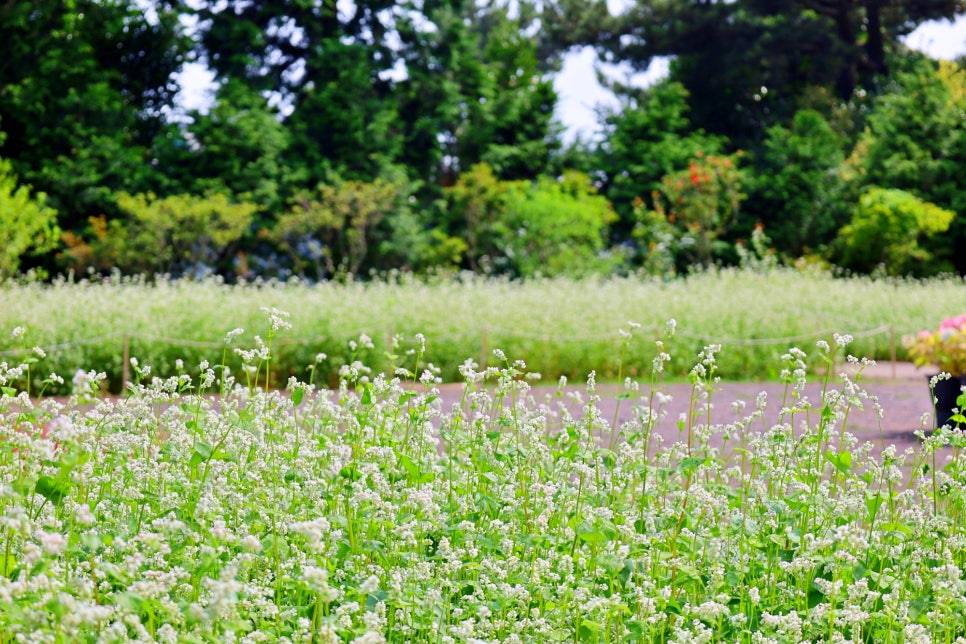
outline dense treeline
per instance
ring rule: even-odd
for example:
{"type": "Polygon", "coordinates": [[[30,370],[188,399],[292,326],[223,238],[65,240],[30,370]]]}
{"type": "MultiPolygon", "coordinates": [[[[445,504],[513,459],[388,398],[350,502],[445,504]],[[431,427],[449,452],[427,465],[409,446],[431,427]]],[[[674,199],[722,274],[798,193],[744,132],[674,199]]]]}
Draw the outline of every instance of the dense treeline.
{"type": "Polygon", "coordinates": [[[46,274],[88,270],[201,275],[216,271],[229,279],[299,275],[312,279],[368,275],[373,271],[462,269],[519,276],[641,271],[672,275],[696,266],[754,261],[822,262],[861,272],[925,275],[966,268],[966,73],[963,62],[934,61],[903,46],[900,39],[926,20],[952,18],[966,11],[966,0],[734,0],[651,0],[613,16],[603,0],[550,0],[544,2],[335,0],[195,1],[77,0],[0,4],[0,278],[34,267],[46,274]],[[647,90],[613,84],[622,106],[602,116],[602,138],[566,144],[553,112],[558,100],[552,83],[564,53],[588,44],[604,59],[644,69],[657,57],[671,57],[670,75],[647,90]],[[191,60],[204,61],[215,74],[217,91],[210,110],[184,114],[175,106],[176,73],[191,60]]]}

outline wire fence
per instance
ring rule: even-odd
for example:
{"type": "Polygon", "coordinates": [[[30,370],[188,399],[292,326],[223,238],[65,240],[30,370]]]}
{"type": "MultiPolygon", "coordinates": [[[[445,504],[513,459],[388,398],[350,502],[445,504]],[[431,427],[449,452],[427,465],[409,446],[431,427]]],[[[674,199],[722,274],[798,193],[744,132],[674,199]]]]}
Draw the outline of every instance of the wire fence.
{"type": "MultiPolygon", "coordinates": [[[[802,334],[777,337],[721,337],[676,330],[674,335],[688,340],[732,346],[783,345],[791,346],[798,343],[832,338],[834,334],[847,335],[855,339],[887,335],[894,374],[897,353],[896,342],[897,333],[892,325],[885,324],[870,328],[843,332],[831,329],[824,329],[802,334]]],[[[574,335],[551,333],[536,333],[484,325],[479,328],[460,333],[429,336],[428,341],[442,342],[463,341],[469,336],[479,337],[481,363],[485,361],[490,346],[498,343],[494,340],[525,339],[546,342],[570,343],[616,341],[623,337],[619,330],[611,333],[574,335]]],[[[120,341],[123,358],[123,381],[127,382],[129,378],[130,349],[132,340],[165,344],[180,347],[202,349],[224,349],[230,345],[225,341],[206,341],[127,331],[118,331],[111,333],[37,347],[47,354],[84,346],[120,341]]],[[[332,343],[334,338],[330,336],[279,338],[274,339],[275,347],[332,343]]],[[[662,326],[635,328],[635,334],[652,333],[654,337],[660,337],[666,329],[662,326]]],[[[0,358],[24,356],[24,349],[0,351],[0,358]]],[[[372,334],[372,329],[361,329],[355,334],[347,337],[354,339],[372,334]]],[[[385,329],[385,336],[388,343],[393,341],[394,336],[392,327],[385,329]]]]}
{"type": "MultiPolygon", "coordinates": [[[[896,333],[893,325],[881,325],[873,328],[843,332],[832,328],[802,334],[777,337],[726,337],[692,333],[676,330],[674,336],[683,338],[726,345],[778,345],[831,338],[835,334],[856,339],[888,334],[894,340],[896,333]]],[[[37,347],[46,353],[50,353],[82,346],[103,343],[109,340],[122,339],[126,345],[133,340],[138,340],[191,348],[216,349],[230,346],[224,341],[203,341],[136,332],[119,331],[97,336],[37,347]]],[[[426,339],[438,341],[450,341],[463,340],[469,335],[478,335],[489,338],[515,338],[562,342],[589,342],[613,340],[622,338],[621,332],[574,335],[551,333],[535,333],[484,325],[476,332],[434,335],[426,339]]],[[[276,346],[318,344],[332,341],[332,336],[314,336],[316,337],[276,338],[274,342],[276,346]]],[[[0,351],[0,357],[14,357],[23,355],[24,349],[0,351]]],[[[656,335],[664,332],[664,326],[638,328],[634,331],[652,331],[656,335]]],[[[373,334],[371,329],[361,329],[355,334],[346,335],[350,338],[373,334]]],[[[391,338],[391,328],[387,334],[391,338]]]]}

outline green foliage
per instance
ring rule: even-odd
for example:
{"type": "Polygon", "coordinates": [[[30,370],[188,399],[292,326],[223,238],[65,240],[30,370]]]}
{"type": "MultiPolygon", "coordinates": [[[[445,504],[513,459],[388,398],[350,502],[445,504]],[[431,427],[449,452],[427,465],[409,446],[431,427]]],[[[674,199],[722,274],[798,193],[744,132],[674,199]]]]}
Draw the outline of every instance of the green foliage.
{"type": "Polygon", "coordinates": [[[890,275],[934,275],[943,265],[934,264],[932,255],[921,245],[921,241],[947,231],[955,216],[954,212],[939,207],[902,190],[872,187],[862,195],[849,224],[842,228],[833,247],[833,257],[839,265],[852,270],[868,273],[881,267],[890,275]]]}
{"type": "Polygon", "coordinates": [[[605,136],[597,152],[594,166],[606,176],[604,192],[622,218],[618,231],[627,234],[634,223],[633,214],[635,199],[649,196],[660,187],[661,178],[687,166],[688,161],[700,153],[715,154],[721,152],[724,140],[692,129],[688,116],[688,93],[679,82],[661,82],[645,90],[623,89],[624,103],[620,110],[607,115],[604,122],[605,136]]]}
{"type": "MultiPolygon", "coordinates": [[[[888,54],[897,46],[898,40],[924,21],[955,17],[966,9],[964,0],[887,0],[861,3],[845,0],[814,2],[805,0],[706,2],[666,0],[659,2],[629,3],[626,10],[612,22],[603,22],[593,44],[600,44],[607,55],[644,71],[657,56],[672,57],[671,79],[682,83],[693,97],[693,119],[696,126],[727,137],[734,143],[747,148],[759,142],[769,126],[786,121],[807,103],[815,88],[822,88],[842,102],[854,100],[857,88],[875,92],[879,81],[889,73],[888,54]]],[[[594,0],[570,0],[554,4],[594,4],[594,0]]]]}
{"type": "Polygon", "coordinates": [[[485,265],[492,265],[495,256],[501,253],[497,243],[501,235],[499,230],[506,215],[506,202],[511,184],[498,179],[490,166],[485,163],[478,163],[462,174],[456,184],[445,191],[447,202],[447,212],[450,218],[452,228],[459,231],[460,236],[466,243],[466,258],[470,269],[476,273],[485,265]]]}
{"type": "Polygon", "coordinates": [[[510,17],[508,7],[497,3],[484,4],[469,0],[423,3],[423,15],[408,14],[400,26],[400,36],[407,46],[406,57],[407,78],[398,84],[399,117],[406,141],[400,159],[420,177],[450,187],[460,174],[479,162],[486,162],[502,179],[531,179],[545,171],[559,145],[559,133],[552,120],[557,97],[552,80],[542,72],[529,22],[525,17],[510,17]],[[427,20],[435,28],[427,28],[427,20]]]}
{"type": "Polygon", "coordinates": [[[292,133],[291,164],[300,170],[311,183],[325,180],[328,172],[333,171],[349,179],[365,181],[383,172],[398,158],[402,143],[395,131],[398,126],[396,108],[391,98],[390,85],[374,73],[382,66],[369,58],[374,55],[373,47],[327,38],[322,44],[323,54],[309,58],[306,70],[313,82],[300,87],[294,111],[287,119],[287,126],[292,133]]]}
{"type": "Polygon", "coordinates": [[[403,208],[391,214],[387,222],[387,233],[378,245],[378,258],[373,266],[378,270],[403,270],[421,273],[453,272],[461,266],[468,250],[467,242],[460,236],[447,234],[443,228],[430,226],[425,217],[418,214],[409,208],[403,208]]]}
{"type": "Polygon", "coordinates": [[[761,150],[754,160],[753,176],[750,180],[749,197],[742,215],[748,225],[757,222],[763,223],[770,237],[785,252],[796,258],[809,251],[820,250],[832,239],[849,214],[841,204],[844,188],[838,170],[843,160],[842,141],[821,114],[813,110],[803,110],[796,113],[790,128],[779,125],[770,128],[761,150]]]}
{"type": "Polygon", "coordinates": [[[76,274],[86,274],[89,270],[105,274],[114,269],[126,269],[127,267],[120,264],[122,255],[126,249],[128,230],[122,220],[115,218],[108,220],[105,215],[89,218],[89,224],[81,235],[67,230],[61,235],[65,248],[58,258],[63,266],[76,274]]]}
{"type": "Polygon", "coordinates": [[[18,185],[18,178],[8,160],[0,158],[0,280],[14,276],[19,270],[23,257],[29,253],[37,254],[46,252],[56,247],[60,232],[56,224],[57,211],[47,206],[45,193],[31,194],[31,188],[26,185],[18,185]]]}
{"type": "Polygon", "coordinates": [[[172,74],[181,66],[190,43],[183,35],[181,20],[170,3],[152,2],[78,0],[73,2],[9,3],[0,8],[0,114],[8,135],[0,154],[12,160],[19,174],[36,188],[47,193],[64,229],[82,228],[88,217],[98,215],[112,207],[112,191],[144,191],[154,173],[147,149],[164,124],[164,110],[171,107],[177,87],[171,80],[172,74]]]}
{"type": "Polygon", "coordinates": [[[120,252],[119,263],[133,272],[180,275],[204,275],[229,258],[229,250],[249,229],[258,206],[247,202],[236,203],[224,194],[214,193],[205,196],[181,195],[159,198],[150,193],[133,195],[120,192],[116,197],[118,207],[128,215],[126,243],[120,252]]]}
{"type": "MultiPolygon", "coordinates": [[[[835,346],[769,356],[768,371],[780,371],[782,384],[751,389],[718,384],[723,360],[735,347],[711,345],[696,355],[678,351],[672,322],[655,342],[621,329],[619,346],[634,346],[647,370],[614,386],[599,386],[593,372],[582,386],[530,387],[541,376],[509,350],[489,367],[458,357],[463,386],[438,389],[425,338],[397,337],[387,346],[361,335],[349,343],[350,362],[337,376],[338,394],[316,387],[314,370],[285,375],[286,392],[270,391],[266,376],[290,330],[287,313],[269,307],[269,330],[262,315],[250,336],[232,330],[203,363],[179,352],[175,377],[149,379],[149,369],[132,360],[135,380],[118,400],[96,400],[103,374],[78,372],[75,394],[67,400],[35,401],[21,382],[24,367],[0,362],[0,515],[0,583],[6,592],[0,610],[2,642],[141,641],[184,642],[266,641],[374,644],[441,642],[641,643],[650,642],[875,642],[879,644],[952,643],[966,635],[961,613],[963,554],[955,548],[966,513],[966,499],[956,484],[966,473],[962,432],[943,429],[890,445],[880,429],[898,401],[865,389],[863,360],[837,385],[831,367],[817,383],[806,371],[809,359],[835,366],[850,339],[835,335],[835,346]],[[690,372],[689,384],[665,383],[666,367],[676,361],[690,372]],[[382,369],[370,359],[411,347],[382,369]],[[249,369],[237,377],[228,369],[239,356],[249,369]]],[[[11,334],[26,355],[28,331],[20,325],[11,334]]],[[[251,316],[232,317],[219,310],[218,324],[233,327],[251,316]]],[[[35,369],[47,367],[41,350],[29,358],[35,369]]],[[[181,318],[198,310],[175,302],[181,318]]]]}
{"type": "Polygon", "coordinates": [[[606,246],[608,226],[617,219],[607,199],[599,195],[586,174],[567,170],[559,180],[544,176],[532,183],[499,180],[489,165],[481,162],[462,175],[456,185],[446,191],[453,230],[458,230],[467,243],[467,261],[472,271],[485,270],[530,277],[538,275],[581,275],[594,270],[607,270],[610,264],[601,256],[606,246]]]}
{"type": "MultiPolygon", "coordinates": [[[[707,344],[721,338],[741,339],[719,361],[722,376],[754,380],[779,376],[769,365],[789,344],[761,344],[761,338],[827,338],[829,328],[856,334],[855,354],[888,361],[890,354],[889,333],[863,334],[889,321],[898,337],[934,326],[939,302],[949,311],[966,311],[966,289],[962,278],[919,280],[834,277],[831,273],[778,267],[766,272],[733,269],[698,272],[670,280],[633,277],[601,277],[516,280],[462,276],[458,279],[419,279],[405,275],[367,281],[310,283],[305,280],[229,287],[214,279],[199,281],[109,277],[102,279],[1,285],[0,329],[28,325],[28,343],[45,347],[67,345],[49,353],[40,376],[53,372],[69,378],[59,393],[70,393],[69,377],[79,368],[107,372],[112,392],[121,389],[123,333],[131,333],[131,354],[150,360],[153,375],[163,379],[177,374],[176,359],[183,358],[186,365],[221,359],[226,332],[238,326],[248,331],[236,341],[250,347],[264,323],[258,307],[268,305],[290,310],[298,336],[286,335],[277,361],[273,359],[273,383],[282,387],[290,374],[304,374],[322,352],[329,357],[316,367],[317,383],[328,383],[350,356],[345,344],[365,333],[379,341],[390,335],[424,333],[429,343],[423,359],[443,368],[443,380],[460,382],[459,366],[468,356],[489,365],[493,346],[522,356],[550,382],[595,371],[601,379],[617,379],[616,347],[620,343],[613,320],[632,320],[644,325],[639,338],[623,356],[626,375],[646,373],[650,364],[645,349],[650,333],[672,317],[693,331],[676,336],[669,349],[679,355],[696,355],[707,344]],[[165,338],[188,340],[186,347],[165,338]]],[[[19,341],[0,333],[0,351],[21,351],[19,341]]],[[[373,352],[371,367],[393,371],[384,352],[373,352]]],[[[677,361],[667,366],[674,377],[686,377],[689,365],[677,361]]]]}
{"type": "Polygon", "coordinates": [[[876,102],[875,110],[868,116],[868,129],[853,155],[852,161],[858,168],[857,182],[863,185],[875,185],[901,189],[959,214],[949,234],[924,243],[938,258],[950,261],[961,271],[966,270],[966,258],[961,251],[966,244],[966,220],[962,216],[966,211],[966,176],[961,169],[966,152],[966,76],[955,64],[946,63],[938,71],[931,61],[922,61],[910,72],[898,75],[894,88],[876,102]]]}
{"type": "MultiPolygon", "coordinates": [[[[191,261],[222,273],[286,277],[290,269],[314,277],[461,268],[515,275],[612,269],[620,260],[663,276],[715,261],[739,261],[730,245],[762,224],[782,257],[824,252],[864,187],[897,188],[961,215],[965,212],[966,73],[952,63],[935,64],[897,44],[918,23],[966,11],[966,0],[807,1],[803,0],[707,2],[681,0],[629,3],[614,17],[603,0],[492,1],[458,0],[324,2],[225,0],[78,0],[66,3],[7,2],[0,12],[0,116],[8,135],[0,143],[0,156],[56,210],[66,249],[30,259],[43,269],[189,271],[191,261]],[[582,45],[595,46],[604,61],[643,70],[662,55],[671,59],[670,77],[644,90],[607,80],[621,107],[602,116],[603,138],[561,150],[561,127],[555,120],[555,73],[565,52],[582,45]],[[224,194],[225,203],[257,205],[248,233],[217,249],[207,241],[160,259],[148,251],[147,223],[124,213],[114,196],[121,193],[180,199],[185,195],[224,194]],[[717,158],[743,149],[755,178],[741,184],[748,195],[735,221],[739,190],[686,194],[666,178],[689,180],[688,162],[702,155],[717,158]],[[216,99],[208,111],[186,112],[174,103],[176,72],[191,60],[204,61],[215,75],[216,99]],[[590,176],[601,195],[556,187],[545,176],[562,176],[574,168],[590,176]],[[337,206],[342,197],[317,192],[317,184],[342,185],[376,198],[370,205],[337,206]],[[308,216],[303,231],[294,223],[301,204],[329,215],[308,216]],[[644,209],[655,190],[665,194],[652,210],[644,209]],[[398,186],[392,198],[376,187],[381,182],[398,186]],[[618,219],[606,213],[597,196],[609,200],[618,219]],[[602,262],[607,247],[625,249],[602,262]]],[[[946,234],[918,240],[935,265],[966,271],[966,218],[957,215],[946,234]]]]}
{"type": "Polygon", "coordinates": [[[282,194],[290,177],[284,156],[290,143],[291,133],[278,119],[276,111],[268,105],[267,100],[236,79],[230,79],[219,87],[215,103],[206,114],[192,114],[192,122],[184,128],[171,127],[154,143],[165,194],[223,192],[235,195],[238,199],[255,203],[265,209],[277,210],[282,204],[282,194]]]}
{"type": "Polygon", "coordinates": [[[606,246],[608,225],[616,220],[616,216],[607,200],[599,195],[586,174],[571,171],[565,173],[560,180],[542,176],[534,183],[526,187],[518,185],[507,193],[505,219],[498,227],[501,237],[498,244],[518,274],[525,277],[565,275],[578,276],[608,270],[608,261],[601,256],[606,246]]]}
{"type": "Polygon", "coordinates": [[[297,272],[304,275],[311,270],[313,276],[321,278],[339,275],[356,276],[365,261],[375,228],[386,217],[399,210],[405,187],[402,182],[379,179],[369,182],[353,180],[345,181],[336,179],[332,184],[320,184],[314,192],[302,192],[293,199],[290,210],[279,219],[274,230],[274,235],[284,249],[290,254],[297,272]]]}
{"type": "Polygon", "coordinates": [[[709,267],[721,252],[723,242],[718,239],[736,222],[740,205],[746,196],[740,192],[744,173],[738,169],[740,154],[728,156],[700,156],[692,160],[687,169],[669,174],[662,179],[660,189],[653,193],[654,215],[641,222],[637,233],[647,239],[655,234],[647,228],[648,222],[662,227],[665,221],[674,229],[675,260],[679,264],[709,267]]]}

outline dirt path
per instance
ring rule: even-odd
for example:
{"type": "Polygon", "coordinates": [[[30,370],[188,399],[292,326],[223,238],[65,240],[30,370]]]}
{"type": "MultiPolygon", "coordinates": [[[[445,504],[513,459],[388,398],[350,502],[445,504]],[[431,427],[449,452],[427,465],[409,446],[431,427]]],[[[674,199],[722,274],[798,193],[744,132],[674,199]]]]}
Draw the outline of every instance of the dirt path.
{"type": "MultiPolygon", "coordinates": [[[[882,444],[894,444],[901,449],[919,443],[913,432],[918,429],[932,427],[923,423],[923,414],[929,414],[931,423],[933,412],[926,375],[907,364],[892,365],[888,363],[865,372],[860,381],[861,388],[877,398],[882,411],[881,420],[873,405],[866,401],[863,409],[853,408],[847,422],[847,429],[861,440],[882,444]]],[[[767,395],[765,422],[770,425],[777,422],[786,385],[778,383],[721,382],[712,395],[711,423],[716,424],[732,423],[739,418],[731,404],[737,400],[745,403],[744,416],[755,410],[757,396],[764,391],[767,395]]],[[[679,432],[677,422],[680,414],[688,412],[692,390],[689,384],[664,384],[658,389],[672,399],[665,407],[667,414],[656,430],[667,440],[677,440],[679,432]]],[[[619,424],[631,420],[633,403],[626,400],[618,402],[616,385],[599,385],[596,390],[601,399],[598,405],[605,419],[612,419],[616,409],[619,424]]],[[[440,387],[444,411],[459,402],[463,388],[459,383],[440,387]]],[[[815,382],[807,386],[804,393],[815,408],[821,408],[821,383],[815,382]]],[[[534,386],[531,393],[537,402],[552,398],[557,388],[550,386],[534,386]]],[[[568,386],[568,391],[584,391],[584,386],[568,386]]]]}

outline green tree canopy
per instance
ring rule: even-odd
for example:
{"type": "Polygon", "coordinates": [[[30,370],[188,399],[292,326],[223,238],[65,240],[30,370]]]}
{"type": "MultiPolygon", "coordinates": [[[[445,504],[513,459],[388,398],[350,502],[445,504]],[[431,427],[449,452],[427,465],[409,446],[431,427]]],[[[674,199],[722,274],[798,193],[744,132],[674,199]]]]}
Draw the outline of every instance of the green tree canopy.
{"type": "Polygon", "coordinates": [[[120,0],[78,0],[70,3],[48,2],[10,2],[0,5],[0,114],[7,136],[0,153],[11,161],[24,179],[49,195],[65,227],[82,226],[88,215],[96,215],[111,203],[111,190],[143,188],[151,171],[149,147],[155,135],[163,128],[165,110],[171,106],[177,88],[172,75],[183,63],[189,46],[173,3],[135,2],[120,0]]]}
{"type": "Polygon", "coordinates": [[[604,122],[604,137],[595,155],[594,166],[604,176],[603,191],[622,218],[617,233],[629,233],[634,224],[633,205],[636,199],[649,199],[652,193],[660,188],[662,177],[687,167],[689,160],[700,154],[715,154],[723,148],[725,139],[693,129],[688,115],[687,90],[679,82],[663,81],[645,90],[622,89],[622,104],[619,109],[607,115],[604,122]]]}
{"type": "Polygon", "coordinates": [[[9,160],[0,158],[0,279],[9,278],[17,273],[24,255],[28,253],[42,253],[54,248],[59,238],[60,232],[56,224],[57,212],[46,205],[46,195],[42,193],[31,194],[31,187],[20,184],[9,160]]]}

